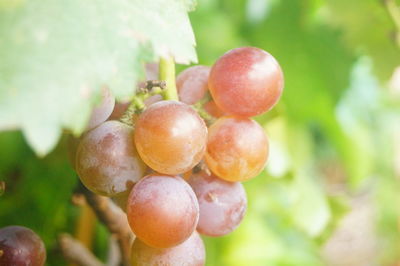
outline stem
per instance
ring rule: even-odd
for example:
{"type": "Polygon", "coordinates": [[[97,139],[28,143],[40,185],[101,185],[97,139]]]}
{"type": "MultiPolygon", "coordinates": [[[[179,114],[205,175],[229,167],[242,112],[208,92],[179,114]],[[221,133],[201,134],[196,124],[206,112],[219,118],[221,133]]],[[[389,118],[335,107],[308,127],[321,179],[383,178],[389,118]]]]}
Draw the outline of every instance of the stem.
{"type": "Polygon", "coordinates": [[[383,0],[384,5],[390,17],[394,24],[396,29],[396,33],[395,38],[396,43],[399,47],[400,49],[400,10],[398,6],[397,5],[395,0],[383,0]]]}
{"type": "Polygon", "coordinates": [[[82,192],[85,196],[88,203],[96,214],[98,219],[107,227],[110,233],[114,235],[117,239],[121,251],[122,261],[122,265],[126,266],[130,266],[130,253],[131,245],[134,239],[134,236],[131,230],[127,220],[126,214],[109,199],[109,198],[94,194],[82,187],[82,192]]]}
{"type": "Polygon", "coordinates": [[[178,100],[178,95],[175,80],[175,66],[174,61],[172,57],[168,58],[162,58],[160,59],[159,68],[159,79],[166,82],[166,87],[164,91],[163,89],[163,96],[165,100],[178,100]]]}
{"type": "Polygon", "coordinates": [[[83,245],[78,241],[68,234],[63,233],[59,236],[58,240],[61,251],[65,259],[80,266],[104,266],[104,264],[97,258],[83,245]]]}

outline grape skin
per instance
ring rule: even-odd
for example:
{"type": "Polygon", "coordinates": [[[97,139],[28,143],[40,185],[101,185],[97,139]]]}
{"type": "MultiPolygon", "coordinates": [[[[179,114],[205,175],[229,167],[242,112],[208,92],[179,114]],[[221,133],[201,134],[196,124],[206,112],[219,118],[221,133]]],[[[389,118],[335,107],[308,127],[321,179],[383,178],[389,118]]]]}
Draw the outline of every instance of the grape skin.
{"type": "Polygon", "coordinates": [[[241,183],[237,182],[231,182],[225,181],[213,175],[209,175],[204,172],[200,172],[191,176],[188,182],[193,189],[198,199],[200,210],[200,215],[197,230],[201,234],[214,237],[226,235],[233,231],[241,222],[245,214],[247,206],[247,200],[246,193],[241,183]]]}
{"type": "Polygon", "coordinates": [[[219,118],[227,114],[219,108],[216,104],[215,101],[212,100],[207,102],[204,105],[204,110],[212,116],[216,118],[219,118]]]}
{"type": "Polygon", "coordinates": [[[127,217],[132,230],[139,239],[148,245],[157,248],[167,248],[175,246],[181,243],[191,236],[197,225],[199,217],[199,208],[196,196],[191,188],[181,177],[156,174],[152,174],[145,177],[136,184],[129,195],[127,207],[127,217]]]}
{"type": "Polygon", "coordinates": [[[163,249],[150,247],[137,238],[132,247],[132,266],[201,266],[205,265],[205,248],[203,242],[198,233],[195,230],[192,235],[184,242],[174,247],[163,249]]]}
{"type": "Polygon", "coordinates": [[[176,82],[178,92],[180,101],[190,105],[194,104],[203,98],[208,89],[208,80],[210,69],[211,68],[206,66],[200,65],[190,67],[181,72],[177,77],[176,82]]]}
{"type": "Polygon", "coordinates": [[[46,259],[46,250],[44,244],[38,235],[30,229],[25,227],[19,226],[8,226],[0,229],[0,265],[8,266],[24,266],[28,265],[33,266],[44,266],[46,259]]]}
{"type": "Polygon", "coordinates": [[[91,131],[84,135],[78,147],[76,158],[76,170],[83,184],[90,190],[95,193],[106,196],[112,196],[130,189],[145,173],[146,167],[139,157],[132,140],[133,134],[133,129],[129,126],[117,121],[107,121],[91,131]]]}
{"type": "Polygon", "coordinates": [[[194,167],[202,158],[205,152],[205,148],[207,139],[207,128],[204,122],[192,108],[183,103],[175,101],[161,101],[150,105],[140,116],[135,125],[135,143],[138,151],[141,157],[146,164],[158,172],[166,174],[175,175],[183,173],[194,167]]]}
{"type": "Polygon", "coordinates": [[[101,100],[100,104],[94,107],[90,116],[86,130],[87,131],[88,131],[96,127],[102,123],[107,120],[107,119],[112,113],[114,109],[115,101],[115,99],[108,88],[103,88],[101,94],[102,99],[101,100]]]}
{"type": "Polygon", "coordinates": [[[268,139],[260,125],[251,119],[232,117],[231,116],[219,118],[209,129],[209,133],[207,145],[207,151],[205,157],[206,164],[213,173],[219,177],[225,180],[234,182],[247,180],[256,176],[263,169],[268,157],[268,139]]]}
{"type": "Polygon", "coordinates": [[[265,51],[261,49],[253,47],[244,47],[231,50],[226,53],[216,61],[211,70],[208,83],[210,92],[217,105],[224,111],[229,114],[244,117],[251,117],[260,114],[269,110],[277,103],[282,93],[284,83],[283,73],[278,63],[274,57],[265,51]]]}

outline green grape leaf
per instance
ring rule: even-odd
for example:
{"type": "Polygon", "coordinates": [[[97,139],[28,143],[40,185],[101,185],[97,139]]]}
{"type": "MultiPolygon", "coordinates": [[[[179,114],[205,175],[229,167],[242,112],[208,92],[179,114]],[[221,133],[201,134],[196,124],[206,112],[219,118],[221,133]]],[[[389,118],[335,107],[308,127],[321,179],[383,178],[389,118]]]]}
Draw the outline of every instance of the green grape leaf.
{"type": "Polygon", "coordinates": [[[369,0],[360,1],[358,0],[328,0],[327,5],[329,9],[330,18],[331,22],[343,31],[345,40],[348,45],[358,52],[362,52],[372,57],[374,64],[374,71],[384,82],[390,77],[395,67],[399,65],[400,59],[400,54],[396,45],[394,36],[395,30],[394,24],[391,20],[389,15],[384,6],[383,1],[369,0]]]}
{"type": "Polygon", "coordinates": [[[53,0],[42,0],[20,1],[2,0],[0,7],[0,130],[21,128],[30,146],[40,155],[48,153],[57,143],[63,128],[68,129],[79,135],[84,129],[92,107],[98,102],[101,87],[108,86],[118,99],[129,98],[132,94],[136,83],[142,74],[143,62],[155,60],[159,57],[173,56],[177,62],[186,64],[197,61],[194,36],[187,13],[189,8],[193,8],[194,0],[157,0],[153,1],[139,0],[126,0],[106,1],[102,0],[86,1],[75,0],[62,2],[53,0]]]}

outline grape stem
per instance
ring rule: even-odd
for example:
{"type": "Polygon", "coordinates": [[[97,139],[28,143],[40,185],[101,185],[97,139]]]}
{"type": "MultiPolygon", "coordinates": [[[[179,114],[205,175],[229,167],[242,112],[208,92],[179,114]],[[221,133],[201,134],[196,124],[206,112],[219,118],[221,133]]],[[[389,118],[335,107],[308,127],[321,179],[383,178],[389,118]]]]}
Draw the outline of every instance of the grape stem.
{"type": "Polygon", "coordinates": [[[148,98],[155,95],[160,94],[162,94],[162,92],[166,87],[166,85],[164,81],[162,81],[148,80],[144,88],[139,88],[137,92],[134,96],[131,103],[128,108],[126,112],[124,113],[120,119],[121,122],[131,126],[133,126],[133,121],[132,119],[134,114],[140,114],[145,108],[146,107],[144,101],[148,98]]]}
{"type": "Polygon", "coordinates": [[[59,246],[63,255],[68,261],[76,264],[80,266],[105,266],[102,262],[83,245],[77,240],[68,234],[64,233],[59,235],[58,240],[59,246]]]}
{"type": "Polygon", "coordinates": [[[398,6],[397,5],[395,0],[383,0],[383,3],[388,13],[396,28],[395,42],[400,49],[400,10],[398,6]]]}
{"type": "Polygon", "coordinates": [[[178,96],[175,79],[175,66],[174,61],[172,57],[168,57],[170,58],[162,58],[160,59],[159,68],[159,79],[166,82],[166,87],[162,92],[162,93],[164,100],[178,100],[178,96]]]}

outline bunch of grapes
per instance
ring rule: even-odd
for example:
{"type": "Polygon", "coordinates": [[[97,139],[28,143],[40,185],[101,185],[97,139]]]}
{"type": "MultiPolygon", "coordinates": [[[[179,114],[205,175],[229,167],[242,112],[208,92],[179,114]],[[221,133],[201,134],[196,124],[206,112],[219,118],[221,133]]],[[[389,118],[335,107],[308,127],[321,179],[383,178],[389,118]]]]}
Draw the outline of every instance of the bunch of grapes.
{"type": "Polygon", "coordinates": [[[132,247],[132,265],[205,265],[204,245],[198,233],[209,236],[223,236],[233,231],[243,219],[247,205],[246,193],[241,183],[258,175],[264,167],[268,157],[268,140],[262,127],[250,118],[270,110],[279,100],[283,87],[283,76],[279,63],[268,53],[258,48],[244,47],[231,50],[218,59],[212,67],[196,66],[188,68],[177,77],[177,85],[180,101],[156,99],[151,101],[140,115],[134,119],[132,126],[116,120],[104,121],[111,115],[115,101],[109,93],[103,93],[103,101],[93,114],[87,131],[80,139],[74,159],[74,166],[83,184],[94,193],[114,198],[125,211],[131,228],[136,237],[132,247]],[[205,111],[209,117],[213,117],[213,123],[207,126],[197,110],[205,111]]]}

